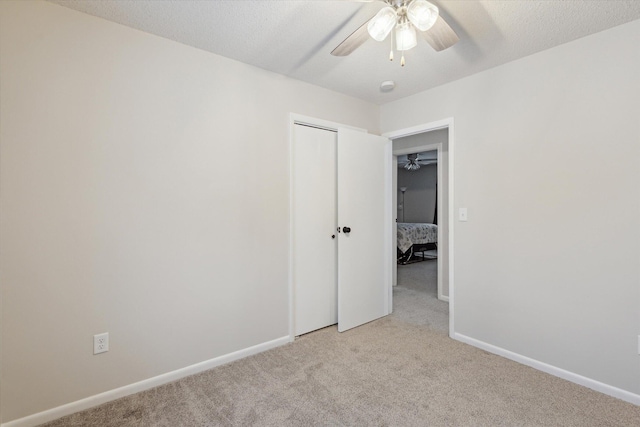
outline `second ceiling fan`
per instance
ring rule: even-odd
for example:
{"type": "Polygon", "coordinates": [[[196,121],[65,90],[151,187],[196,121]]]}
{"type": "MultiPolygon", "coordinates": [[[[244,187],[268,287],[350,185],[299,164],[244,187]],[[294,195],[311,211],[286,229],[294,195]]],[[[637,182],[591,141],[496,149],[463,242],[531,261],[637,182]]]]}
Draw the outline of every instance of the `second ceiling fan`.
{"type": "Polygon", "coordinates": [[[420,153],[415,153],[413,154],[408,154],[405,160],[404,156],[398,157],[398,167],[401,167],[409,171],[416,171],[423,166],[427,166],[433,164],[438,164],[437,158],[420,158],[420,153]]]}
{"type": "MultiPolygon", "coordinates": [[[[391,33],[391,47],[390,60],[393,60],[394,44],[395,39],[395,51],[403,52],[416,46],[417,42],[416,34],[420,34],[437,52],[452,46],[459,41],[459,37],[440,15],[437,7],[426,0],[380,0],[387,4],[373,17],[363,24],[330,53],[335,56],[347,56],[360,46],[371,37],[378,41],[384,41],[391,33]]],[[[404,57],[402,53],[401,64],[404,67],[404,57]]]]}

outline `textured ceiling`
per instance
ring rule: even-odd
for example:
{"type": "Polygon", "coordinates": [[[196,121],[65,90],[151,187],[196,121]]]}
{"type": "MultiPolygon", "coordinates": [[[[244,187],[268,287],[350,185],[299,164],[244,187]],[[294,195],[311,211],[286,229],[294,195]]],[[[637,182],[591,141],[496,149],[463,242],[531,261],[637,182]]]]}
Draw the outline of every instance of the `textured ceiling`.
{"type": "Polygon", "coordinates": [[[431,0],[440,8],[441,14],[461,38],[460,42],[451,48],[437,53],[423,40],[418,40],[418,46],[406,54],[407,65],[401,68],[398,61],[388,62],[389,43],[370,40],[348,57],[334,57],[329,54],[338,44],[383,6],[383,2],[329,1],[286,1],[126,0],[49,0],[64,6],[278,73],[378,104],[390,102],[578,38],[640,18],[640,0],[576,0],[518,1],[431,0]],[[396,89],[383,94],[378,87],[383,80],[395,80],[396,89]]]}

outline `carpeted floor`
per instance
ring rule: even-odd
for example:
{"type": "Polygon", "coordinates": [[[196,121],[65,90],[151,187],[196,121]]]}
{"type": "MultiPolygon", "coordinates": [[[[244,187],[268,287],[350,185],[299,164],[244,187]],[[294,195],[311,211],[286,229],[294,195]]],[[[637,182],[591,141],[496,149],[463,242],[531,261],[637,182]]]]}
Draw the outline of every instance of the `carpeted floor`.
{"type": "MultiPolygon", "coordinates": [[[[418,298],[428,293],[400,285],[394,292],[396,305],[394,314],[343,333],[331,327],[308,334],[287,345],[85,411],[48,423],[47,427],[74,426],[310,426],[625,426],[640,425],[640,407],[610,397],[450,339],[446,335],[433,316],[425,318],[418,314],[408,314],[413,308],[425,312],[418,298]]],[[[439,317],[446,317],[446,310],[440,309],[439,317]]]]}
{"type": "MultiPolygon", "coordinates": [[[[407,265],[397,265],[398,277],[397,285],[402,287],[427,293],[437,298],[437,258],[429,259],[428,257],[426,261],[412,262],[407,265]]],[[[428,251],[424,254],[429,255],[436,251],[428,251]]],[[[422,259],[419,256],[414,259],[422,259]]]]}
{"type": "Polygon", "coordinates": [[[437,299],[437,258],[425,261],[412,263],[405,265],[398,265],[398,284],[393,290],[393,315],[399,319],[412,324],[426,326],[438,333],[448,336],[449,308],[448,303],[437,299]]]}

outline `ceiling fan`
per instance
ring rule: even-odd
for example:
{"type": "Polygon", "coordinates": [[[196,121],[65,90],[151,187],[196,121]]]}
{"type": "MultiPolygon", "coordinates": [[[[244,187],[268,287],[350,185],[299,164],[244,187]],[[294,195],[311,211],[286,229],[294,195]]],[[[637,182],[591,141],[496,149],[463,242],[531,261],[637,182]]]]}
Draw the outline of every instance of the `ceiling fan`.
{"type": "Polygon", "coordinates": [[[414,154],[408,154],[406,162],[403,164],[399,162],[399,167],[403,167],[405,169],[409,171],[416,171],[422,167],[420,166],[425,166],[433,164],[437,164],[437,159],[430,158],[420,159],[419,156],[419,152],[414,154]]]}
{"type": "Polygon", "coordinates": [[[447,49],[459,41],[459,37],[440,15],[437,7],[426,0],[377,0],[387,4],[374,16],[363,24],[334,49],[331,54],[335,56],[347,56],[360,46],[371,37],[378,41],[383,41],[391,33],[391,45],[390,60],[393,60],[394,52],[394,38],[396,51],[402,52],[401,65],[405,66],[404,52],[416,46],[418,33],[437,51],[447,49]]]}

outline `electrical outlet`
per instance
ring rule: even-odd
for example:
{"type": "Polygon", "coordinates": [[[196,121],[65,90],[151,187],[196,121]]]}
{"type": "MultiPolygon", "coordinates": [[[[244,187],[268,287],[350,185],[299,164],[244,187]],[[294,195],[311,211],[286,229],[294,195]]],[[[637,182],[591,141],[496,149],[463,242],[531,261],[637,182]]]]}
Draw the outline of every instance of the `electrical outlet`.
{"type": "Polygon", "coordinates": [[[105,333],[94,335],[94,341],[93,339],[94,347],[94,355],[109,351],[109,332],[105,333]]]}

